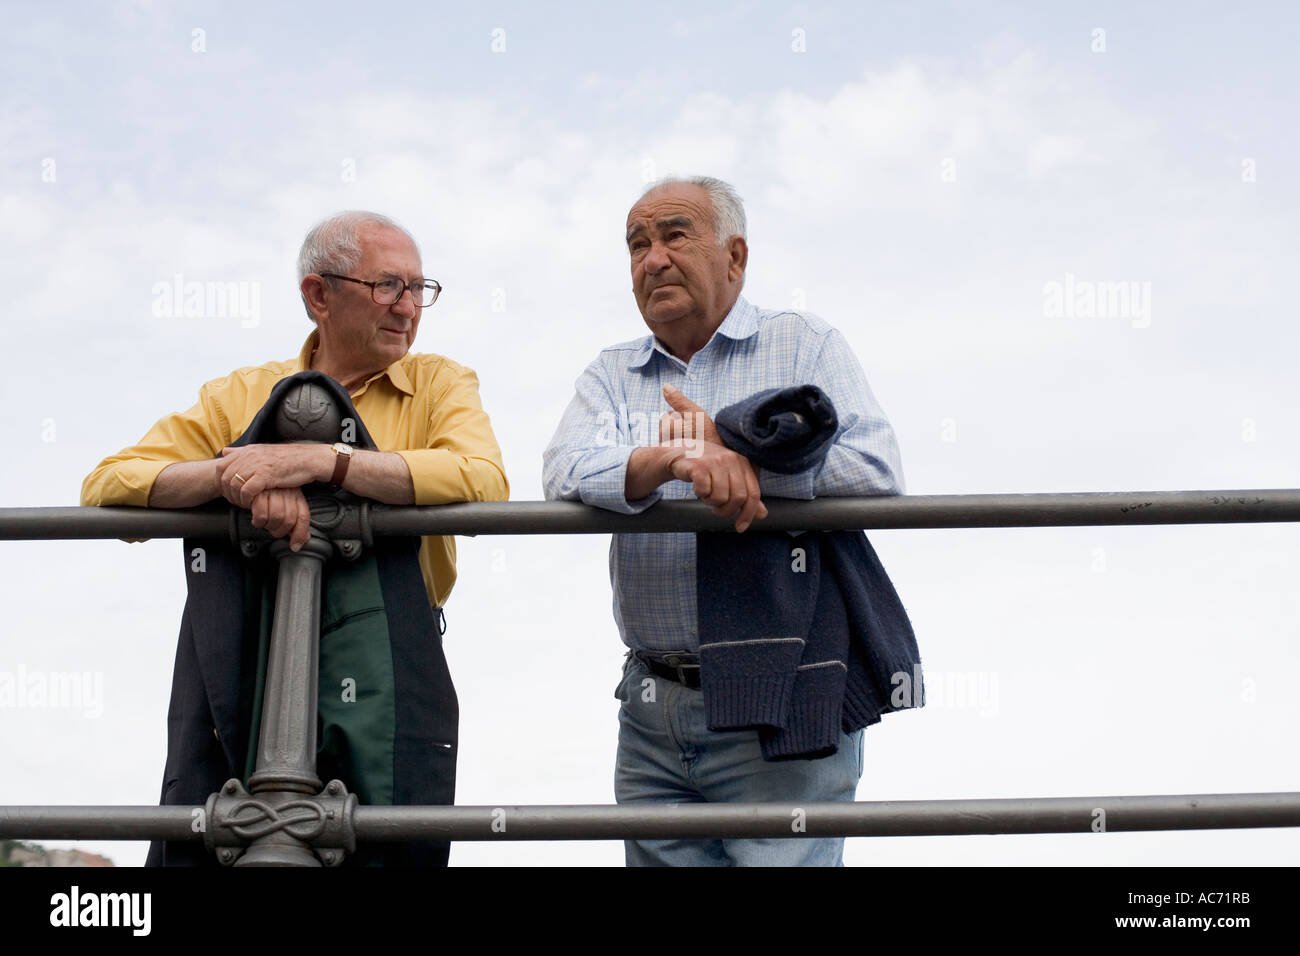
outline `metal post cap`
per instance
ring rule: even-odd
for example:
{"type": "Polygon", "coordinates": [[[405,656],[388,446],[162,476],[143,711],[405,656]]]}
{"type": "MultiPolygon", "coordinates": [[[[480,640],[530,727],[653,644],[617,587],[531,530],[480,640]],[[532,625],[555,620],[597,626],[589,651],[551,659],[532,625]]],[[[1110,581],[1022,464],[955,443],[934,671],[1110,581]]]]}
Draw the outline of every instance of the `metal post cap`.
{"type": "Polygon", "coordinates": [[[313,442],[332,443],[339,440],[342,427],[342,415],[334,396],[325,388],[313,382],[301,382],[287,390],[275,414],[274,427],[280,441],[287,442],[313,442]]]}

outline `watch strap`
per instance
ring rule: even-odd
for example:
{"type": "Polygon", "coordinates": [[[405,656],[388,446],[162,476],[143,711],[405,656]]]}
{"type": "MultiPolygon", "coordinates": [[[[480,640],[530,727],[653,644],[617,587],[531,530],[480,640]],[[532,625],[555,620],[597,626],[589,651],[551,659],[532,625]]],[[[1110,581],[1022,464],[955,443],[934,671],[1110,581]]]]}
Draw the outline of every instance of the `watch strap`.
{"type": "Polygon", "coordinates": [[[331,446],[335,456],[335,466],[329,483],[336,488],[342,487],[344,481],[352,459],[352,450],[349,446],[346,452],[341,450],[340,443],[331,446]]]}

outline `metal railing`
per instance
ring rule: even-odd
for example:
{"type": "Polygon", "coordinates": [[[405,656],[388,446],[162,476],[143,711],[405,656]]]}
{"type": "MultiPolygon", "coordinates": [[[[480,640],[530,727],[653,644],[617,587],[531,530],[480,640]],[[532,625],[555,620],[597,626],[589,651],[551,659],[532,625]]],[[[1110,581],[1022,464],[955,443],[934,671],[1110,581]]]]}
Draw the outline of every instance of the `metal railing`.
{"type": "MultiPolygon", "coordinates": [[[[933,529],[1300,522],[1300,489],[1251,490],[899,496],[869,498],[825,498],[809,501],[767,500],[768,517],[755,525],[756,530],[933,529]]],[[[529,502],[456,504],[430,507],[370,505],[356,516],[375,535],[565,534],[726,531],[732,522],[714,515],[707,505],[693,501],[662,502],[639,514],[626,516],[573,502],[529,502]]],[[[231,534],[246,539],[266,536],[250,526],[247,513],[197,509],[177,510],[66,507],[62,508],[0,508],[0,540],[20,540],[210,537],[231,534]]]]}
{"type": "MultiPolygon", "coordinates": [[[[671,807],[621,806],[361,806],[332,782],[319,795],[332,822],[326,827],[299,797],[279,813],[272,798],[260,803],[259,822],[281,832],[320,824],[299,849],[332,865],[342,861],[344,849],[357,841],[446,840],[572,840],[649,838],[875,836],[1085,832],[1096,829],[1099,812],[1108,831],[1162,830],[1300,826],[1300,793],[1069,797],[1064,798],[785,804],[720,804],[671,807]]],[[[889,497],[767,501],[769,516],[755,528],[783,530],[1034,527],[1279,522],[1300,522],[1300,489],[889,497]]],[[[371,542],[376,535],[563,534],[724,530],[731,526],[700,502],[663,502],[636,516],[620,515],[571,502],[466,503],[435,507],[391,507],[366,502],[335,517],[334,538],[371,542]]],[[[233,863],[256,840],[252,822],[232,816],[221,804],[250,797],[239,781],[232,781],[204,807],[148,806],[0,807],[0,838],[204,840],[222,862],[233,863]],[[210,816],[203,833],[192,826],[197,811],[210,816]]],[[[167,511],[126,508],[0,508],[0,540],[202,537],[225,536],[244,547],[258,547],[269,540],[239,509],[167,511]]]]}

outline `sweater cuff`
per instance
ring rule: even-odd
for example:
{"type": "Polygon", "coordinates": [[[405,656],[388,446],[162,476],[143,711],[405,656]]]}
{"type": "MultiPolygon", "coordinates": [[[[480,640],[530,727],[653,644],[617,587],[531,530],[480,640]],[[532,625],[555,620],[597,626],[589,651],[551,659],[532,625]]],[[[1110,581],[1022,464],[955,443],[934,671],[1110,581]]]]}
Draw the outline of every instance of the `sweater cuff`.
{"type": "MultiPolygon", "coordinates": [[[[894,666],[884,665],[882,672],[890,674],[888,686],[884,684],[883,673],[874,673],[860,663],[851,669],[845,688],[843,701],[842,728],[847,734],[879,722],[883,714],[924,706],[925,697],[924,682],[920,660],[898,661],[894,666]]],[[[851,652],[850,663],[854,661],[855,647],[851,652]]]]}
{"type": "Polygon", "coordinates": [[[794,701],[786,726],[782,729],[760,730],[760,736],[763,758],[769,761],[792,759],[817,759],[836,754],[841,737],[842,704],[847,670],[838,662],[830,662],[825,665],[801,668],[795,680],[794,701]]]}
{"type": "Polygon", "coordinates": [[[788,718],[798,662],[803,652],[805,640],[793,637],[707,643],[700,647],[701,681],[708,729],[714,731],[735,730],[762,726],[784,727],[788,718]]]}

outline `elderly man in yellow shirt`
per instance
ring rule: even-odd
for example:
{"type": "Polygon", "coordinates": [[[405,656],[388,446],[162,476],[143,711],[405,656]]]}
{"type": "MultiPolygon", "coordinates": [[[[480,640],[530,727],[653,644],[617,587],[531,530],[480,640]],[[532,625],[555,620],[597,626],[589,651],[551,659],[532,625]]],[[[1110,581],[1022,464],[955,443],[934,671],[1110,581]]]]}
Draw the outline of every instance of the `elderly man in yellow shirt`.
{"type": "MultiPolygon", "coordinates": [[[[436,505],[455,502],[506,500],[508,489],[501,453],[478,394],[476,373],[440,355],[409,353],[424,309],[436,302],[438,283],[423,278],[419,252],[411,236],[385,216],[347,211],[316,225],[304,241],[298,264],[301,292],[308,314],[317,325],[296,359],[243,368],[203,385],[195,407],[163,418],[135,445],[103,460],[82,483],[81,505],[118,505],[184,508],[222,497],[253,512],[253,523],[278,537],[288,535],[296,549],[307,541],[309,516],[301,485],[330,480],[337,466],[347,468],[341,486],[357,495],[390,504],[436,505]],[[342,383],[382,452],[353,451],[347,464],[338,462],[339,451],[327,445],[257,445],[228,450],[227,446],[241,435],[280,379],[307,369],[320,370],[342,383]]],[[[426,537],[419,556],[430,599],[436,607],[444,603],[455,580],[455,546],[451,537],[426,537]]]]}
{"type": "MultiPolygon", "coordinates": [[[[315,225],[304,241],[298,264],[301,295],[315,327],[296,359],[242,368],[203,385],[192,409],[160,418],[139,443],[103,460],[83,482],[81,504],[186,508],[223,498],[252,512],[252,523],[300,549],[309,539],[310,513],[302,486],[325,481],[363,498],[396,505],[506,500],[508,489],[501,453],[480,399],[475,372],[439,355],[410,353],[424,309],[434,304],[441,287],[424,275],[419,252],[411,235],[387,217],[367,212],[344,212],[315,225]],[[344,444],[247,444],[229,447],[246,431],[278,382],[308,369],[326,374],[345,388],[377,451],[344,444]]],[[[389,627],[405,629],[391,652],[377,652],[384,710],[360,735],[377,727],[385,739],[364,770],[363,803],[448,803],[454,787],[455,696],[436,635],[420,634],[445,602],[455,580],[455,539],[435,535],[421,539],[418,563],[431,608],[388,608],[389,627]],[[428,772],[451,778],[441,791],[420,781],[428,772]]],[[[178,652],[169,720],[169,751],[162,803],[201,803],[223,773],[241,777],[240,761],[251,752],[250,677],[244,649],[257,643],[255,635],[216,631],[187,605],[178,652]]],[[[205,863],[187,845],[155,844],[150,863],[205,863]]],[[[446,863],[445,843],[431,855],[415,852],[386,861],[406,863],[446,863]]],[[[324,693],[321,699],[324,740],[332,734],[324,693]]],[[[410,595],[410,588],[396,590],[386,579],[381,593],[410,595]]],[[[223,616],[238,622],[238,608],[223,616]]],[[[369,635],[358,646],[375,644],[369,635]]]]}

